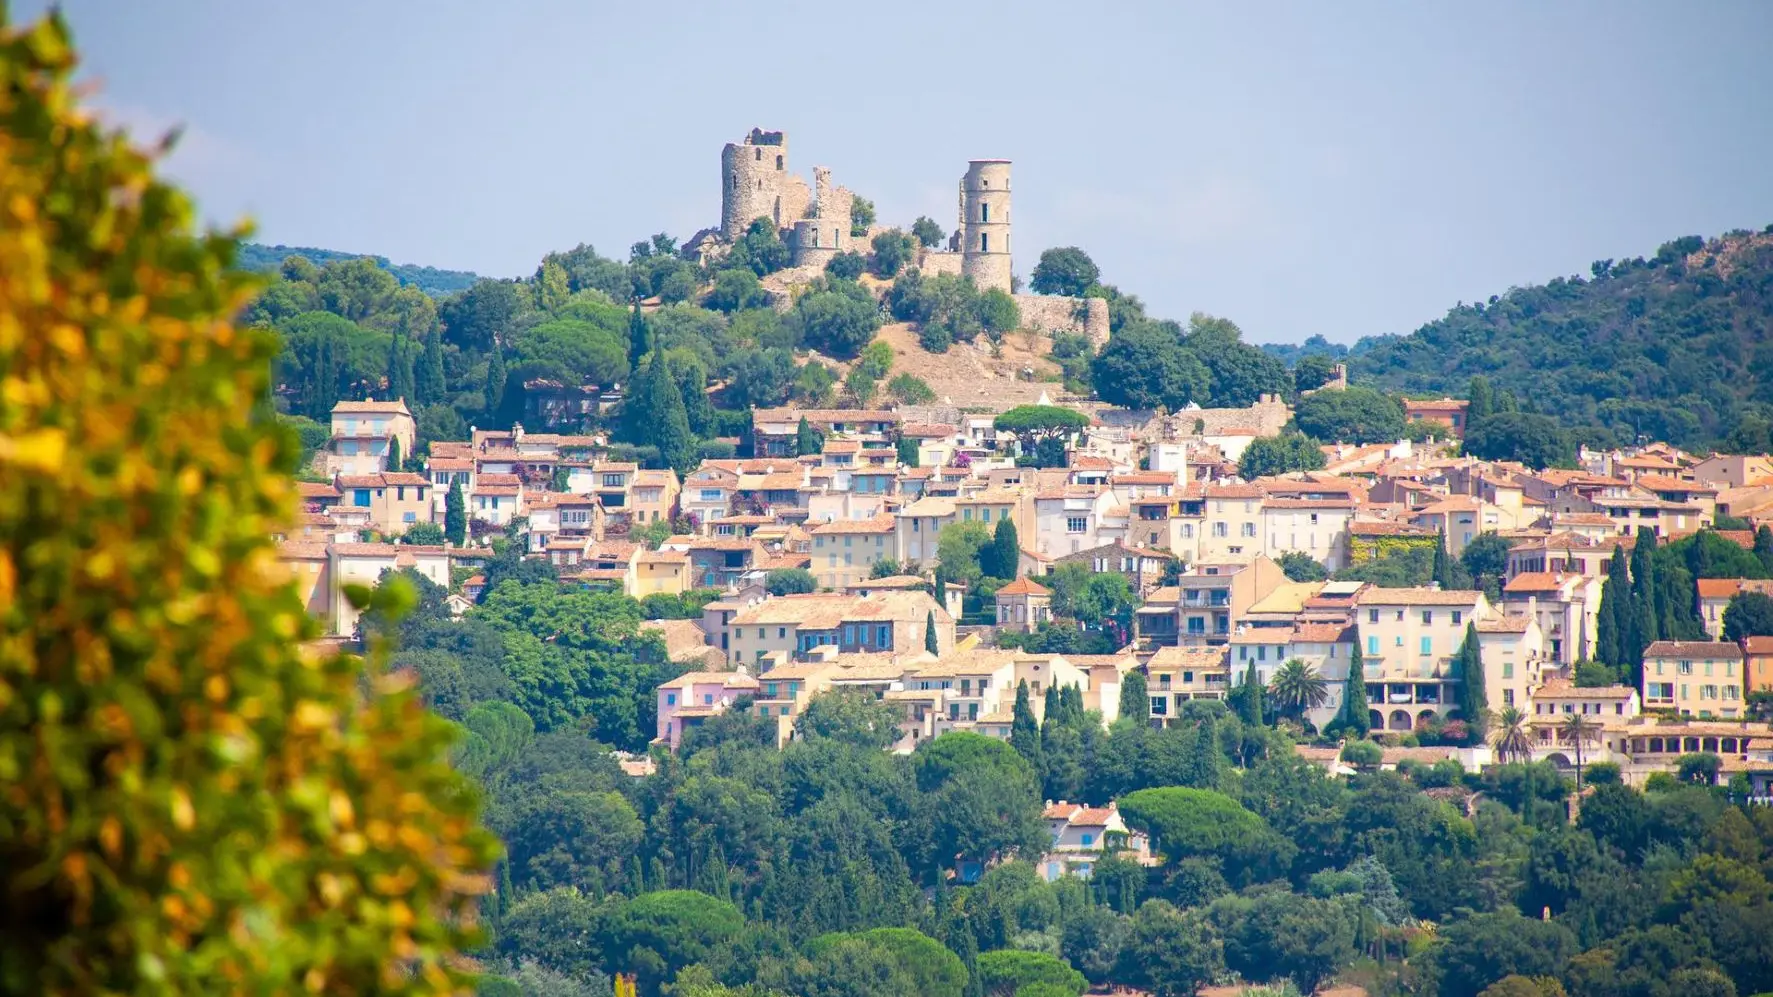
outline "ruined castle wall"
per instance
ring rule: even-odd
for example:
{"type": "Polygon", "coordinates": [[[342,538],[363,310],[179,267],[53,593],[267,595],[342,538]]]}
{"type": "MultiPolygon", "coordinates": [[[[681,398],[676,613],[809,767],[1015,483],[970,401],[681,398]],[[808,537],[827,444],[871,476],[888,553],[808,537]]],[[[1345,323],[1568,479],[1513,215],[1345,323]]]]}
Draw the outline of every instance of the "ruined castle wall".
{"type": "Polygon", "coordinates": [[[957,277],[962,275],[963,258],[961,253],[940,251],[925,249],[916,265],[926,277],[942,274],[949,274],[957,277]]]}
{"type": "Polygon", "coordinates": [[[1107,300],[1099,298],[1078,298],[1048,295],[1016,294],[1014,298],[1019,310],[1021,328],[1048,332],[1080,333],[1087,336],[1097,350],[1109,339],[1109,312],[1107,300]]]}
{"type": "Polygon", "coordinates": [[[794,224],[790,240],[792,266],[810,266],[822,269],[834,257],[850,248],[849,225],[847,215],[840,219],[827,218],[822,215],[818,218],[802,219],[794,224]]]}
{"type": "Polygon", "coordinates": [[[795,175],[787,175],[782,179],[779,200],[779,209],[774,216],[779,227],[790,228],[798,221],[808,217],[813,203],[812,192],[803,178],[795,175]]]}

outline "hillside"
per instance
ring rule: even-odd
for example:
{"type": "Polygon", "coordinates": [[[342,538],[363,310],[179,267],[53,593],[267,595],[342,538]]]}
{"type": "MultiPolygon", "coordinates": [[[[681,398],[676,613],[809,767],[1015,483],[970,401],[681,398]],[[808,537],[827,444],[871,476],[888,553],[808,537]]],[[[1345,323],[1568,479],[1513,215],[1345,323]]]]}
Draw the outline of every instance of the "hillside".
{"type": "Polygon", "coordinates": [[[271,246],[255,243],[243,243],[237,261],[242,270],[269,271],[276,270],[287,256],[300,255],[321,266],[332,261],[365,257],[375,260],[379,266],[393,274],[403,286],[412,286],[436,298],[467,289],[479,276],[470,272],[438,269],[433,267],[408,264],[394,265],[385,257],[308,247],[271,246]]]}
{"type": "Polygon", "coordinates": [[[1463,393],[1472,377],[1483,374],[1539,411],[1557,417],[1585,443],[1626,442],[1640,434],[1685,445],[1705,446],[1728,436],[1747,415],[1766,417],[1773,408],[1773,225],[1761,233],[1739,231],[1708,241],[1694,235],[1665,244],[1653,258],[1595,262],[1590,277],[1558,278],[1544,285],[1513,289],[1484,303],[1460,306],[1407,336],[1367,337],[1347,353],[1354,377],[1394,391],[1463,393]]]}

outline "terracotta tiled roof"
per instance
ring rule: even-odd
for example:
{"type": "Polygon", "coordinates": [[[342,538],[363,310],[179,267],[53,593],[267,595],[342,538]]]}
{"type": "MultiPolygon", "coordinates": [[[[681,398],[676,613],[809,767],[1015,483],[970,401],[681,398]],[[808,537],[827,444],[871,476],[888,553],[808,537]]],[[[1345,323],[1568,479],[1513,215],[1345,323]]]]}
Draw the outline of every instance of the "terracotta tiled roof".
{"type": "Polygon", "coordinates": [[[1483,596],[1478,590],[1446,590],[1426,588],[1393,588],[1373,587],[1364,591],[1358,600],[1361,605],[1376,606],[1380,605],[1467,606],[1475,603],[1483,596]]]}
{"type": "Polygon", "coordinates": [[[1564,583],[1570,576],[1564,573],[1552,572],[1525,572],[1514,577],[1505,585],[1503,591],[1511,593],[1552,592],[1559,591],[1564,583]]]}
{"type": "Polygon", "coordinates": [[[1022,576],[997,590],[997,595],[1026,596],[1037,596],[1050,595],[1050,590],[1034,582],[1028,576],[1022,576]]]}
{"type": "Polygon", "coordinates": [[[846,534],[871,534],[892,532],[895,528],[895,518],[889,514],[858,520],[836,520],[820,524],[812,528],[810,532],[815,535],[846,534]]]}
{"type": "Polygon", "coordinates": [[[410,415],[410,411],[404,401],[350,401],[337,402],[332,410],[332,414],[351,413],[381,413],[410,415]]]}
{"type": "Polygon", "coordinates": [[[1475,625],[1478,632],[1483,633],[1526,633],[1532,620],[1526,615],[1506,615],[1501,617],[1477,621],[1475,625]]]}
{"type": "Polygon", "coordinates": [[[1773,655],[1773,636],[1751,636],[1743,639],[1742,646],[1745,653],[1751,655],[1773,655]]]}
{"type": "Polygon", "coordinates": [[[340,498],[340,493],[331,483],[297,482],[297,491],[300,498],[307,500],[323,498],[340,498]]]}
{"type": "Polygon", "coordinates": [[[1294,643],[1351,643],[1354,638],[1353,628],[1343,623],[1326,623],[1307,622],[1296,624],[1288,640],[1294,643]]]}
{"type": "Polygon", "coordinates": [[[1649,645],[1644,652],[1645,658],[1656,658],[1741,659],[1742,651],[1736,644],[1727,642],[1658,641],[1649,645]]]}

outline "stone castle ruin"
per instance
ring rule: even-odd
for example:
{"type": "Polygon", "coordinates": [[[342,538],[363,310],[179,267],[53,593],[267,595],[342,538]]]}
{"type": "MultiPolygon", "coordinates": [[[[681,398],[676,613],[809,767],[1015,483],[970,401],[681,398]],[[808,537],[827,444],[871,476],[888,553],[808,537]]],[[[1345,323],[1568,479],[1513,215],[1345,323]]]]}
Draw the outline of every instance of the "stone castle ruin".
{"type": "MultiPolygon", "coordinates": [[[[850,216],[855,194],[846,188],[834,185],[830,168],[814,166],[812,187],[789,169],[787,135],[755,128],[739,143],[727,143],[721,154],[722,214],[719,229],[700,232],[685,249],[702,256],[718,254],[742,236],[756,218],[769,218],[790,248],[791,270],[770,275],[784,288],[814,280],[837,254],[850,251],[867,252],[872,235],[891,227],[877,225],[864,237],[852,238],[850,216]]],[[[957,224],[946,251],[919,247],[912,264],[927,274],[943,273],[969,277],[982,289],[995,288],[1014,295],[1024,327],[1049,332],[1081,332],[1099,347],[1110,335],[1107,301],[1014,293],[1012,285],[1011,208],[1011,161],[1003,159],[972,160],[959,183],[957,224]]]]}

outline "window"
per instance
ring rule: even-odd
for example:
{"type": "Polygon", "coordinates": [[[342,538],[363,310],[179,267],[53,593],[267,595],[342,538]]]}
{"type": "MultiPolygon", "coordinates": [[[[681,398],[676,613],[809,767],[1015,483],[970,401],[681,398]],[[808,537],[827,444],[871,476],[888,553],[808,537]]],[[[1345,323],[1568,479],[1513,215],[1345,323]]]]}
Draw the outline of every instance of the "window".
{"type": "Polygon", "coordinates": [[[1502,676],[1504,680],[1511,680],[1514,676],[1514,666],[1513,662],[1504,662],[1502,668],[1502,676]]]}
{"type": "Polygon", "coordinates": [[[677,696],[675,692],[667,693],[666,702],[667,700],[667,705],[675,706],[677,702],[677,696]]]}
{"type": "Polygon", "coordinates": [[[713,701],[713,694],[704,694],[704,705],[712,705],[713,701]]]}
{"type": "Polygon", "coordinates": [[[778,627],[778,638],[786,638],[786,627],[778,627]]]}
{"type": "Polygon", "coordinates": [[[1068,517],[1066,521],[1068,533],[1081,533],[1085,532],[1087,525],[1087,519],[1083,517],[1068,517]]]}
{"type": "Polygon", "coordinates": [[[1706,700],[1714,700],[1718,698],[1718,686],[1708,684],[1701,687],[1701,699],[1706,700]]]}
{"type": "Polygon", "coordinates": [[[1425,625],[1432,625],[1433,621],[1433,614],[1432,610],[1423,610],[1421,614],[1422,623],[1425,625]]]}
{"type": "Polygon", "coordinates": [[[1678,662],[1678,673],[1682,675],[1691,675],[1693,670],[1692,661],[1683,660],[1678,662]]]}
{"type": "Polygon", "coordinates": [[[1091,833],[1084,833],[1081,837],[1081,842],[1083,846],[1091,846],[1094,842],[1095,836],[1091,833]]]}
{"type": "Polygon", "coordinates": [[[1425,636],[1420,638],[1420,654],[1425,655],[1432,655],[1432,638],[1425,636]]]}
{"type": "Polygon", "coordinates": [[[1368,621],[1371,624],[1375,624],[1379,623],[1379,610],[1374,609],[1369,610],[1368,621]]]}
{"type": "Polygon", "coordinates": [[[989,252],[989,233],[981,233],[980,238],[980,252],[989,252]]]}
{"type": "Polygon", "coordinates": [[[1739,688],[1735,685],[1726,685],[1722,687],[1722,699],[1729,701],[1734,701],[1739,699],[1739,688]]]}
{"type": "Polygon", "coordinates": [[[1379,655],[1379,638],[1376,636],[1369,636],[1367,639],[1367,649],[1366,653],[1369,655],[1379,655]]]}
{"type": "Polygon", "coordinates": [[[1256,536],[1256,527],[1254,523],[1246,522],[1241,525],[1241,536],[1248,538],[1252,538],[1256,536]]]}
{"type": "Polygon", "coordinates": [[[1462,611],[1452,611],[1451,616],[1451,621],[1452,625],[1457,626],[1461,625],[1462,621],[1462,611]]]}
{"type": "Polygon", "coordinates": [[[1182,529],[1182,536],[1187,539],[1192,539],[1194,536],[1194,528],[1193,524],[1183,524],[1182,529]]]}
{"type": "Polygon", "coordinates": [[[1220,521],[1212,523],[1212,535],[1216,538],[1223,538],[1228,536],[1228,525],[1224,522],[1220,521]]]}
{"type": "Polygon", "coordinates": [[[1510,689],[1505,689],[1503,692],[1503,700],[1505,706],[1514,706],[1514,690],[1510,689]]]}
{"type": "Polygon", "coordinates": [[[981,202],[981,222],[989,222],[989,202],[981,202]]]}

